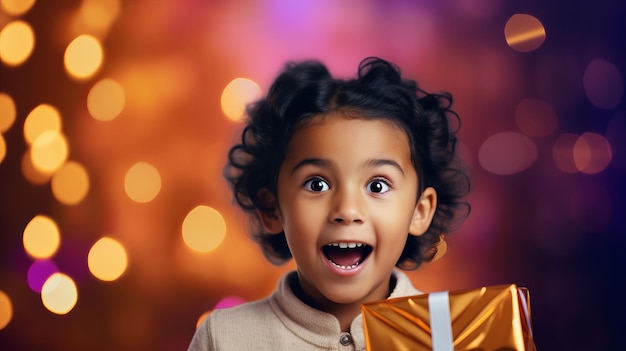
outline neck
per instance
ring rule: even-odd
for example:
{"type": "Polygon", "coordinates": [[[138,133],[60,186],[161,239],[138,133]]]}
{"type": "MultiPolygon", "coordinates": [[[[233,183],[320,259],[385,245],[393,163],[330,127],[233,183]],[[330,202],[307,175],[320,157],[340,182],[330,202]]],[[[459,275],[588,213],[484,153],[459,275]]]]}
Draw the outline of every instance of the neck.
{"type": "MultiPolygon", "coordinates": [[[[356,301],[353,303],[345,304],[333,302],[322,295],[312,296],[303,289],[296,275],[290,283],[293,292],[301,301],[314,308],[334,315],[338,321],[342,332],[349,332],[353,321],[361,312],[361,304],[370,301],[356,301]]],[[[389,288],[385,295],[371,300],[378,300],[386,298],[390,295],[394,288],[396,283],[395,278],[392,277],[389,284],[389,288]]]]}

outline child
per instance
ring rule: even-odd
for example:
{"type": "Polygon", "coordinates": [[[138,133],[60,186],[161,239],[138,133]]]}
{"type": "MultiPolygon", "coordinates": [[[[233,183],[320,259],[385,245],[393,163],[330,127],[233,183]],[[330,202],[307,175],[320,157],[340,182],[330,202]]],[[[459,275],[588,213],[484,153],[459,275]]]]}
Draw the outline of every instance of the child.
{"type": "Polygon", "coordinates": [[[247,127],[243,130],[241,143],[231,148],[225,174],[234,191],[236,202],[250,214],[255,237],[270,261],[277,264],[294,257],[297,270],[284,276],[273,294],[266,299],[212,312],[196,331],[188,350],[365,350],[365,344],[360,305],[371,301],[419,294],[405,274],[393,268],[416,269],[423,261],[431,261],[456,216],[459,209],[469,209],[469,205],[459,200],[470,189],[467,177],[456,165],[455,149],[456,137],[449,127],[449,118],[459,119],[450,108],[452,96],[429,94],[419,89],[414,81],[403,80],[397,67],[381,59],[367,58],[360,63],[357,79],[343,80],[331,77],[325,66],[315,61],[288,64],[272,85],[266,98],[249,106],[247,127]]]}

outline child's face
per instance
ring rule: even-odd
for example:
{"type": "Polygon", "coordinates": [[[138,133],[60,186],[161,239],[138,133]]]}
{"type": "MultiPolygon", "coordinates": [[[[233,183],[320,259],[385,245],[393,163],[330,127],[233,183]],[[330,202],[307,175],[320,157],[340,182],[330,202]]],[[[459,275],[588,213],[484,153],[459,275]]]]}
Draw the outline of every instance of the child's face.
{"type": "Polygon", "coordinates": [[[428,229],[437,196],[432,188],[428,188],[418,202],[418,178],[412,164],[408,138],[403,130],[386,120],[346,119],[341,113],[319,117],[296,132],[288,148],[286,158],[279,172],[277,196],[279,209],[273,218],[264,218],[264,224],[274,232],[284,230],[291,251],[296,263],[301,286],[305,293],[322,306],[328,303],[351,304],[385,298],[388,293],[391,272],[403,250],[408,234],[421,235],[428,229]]]}

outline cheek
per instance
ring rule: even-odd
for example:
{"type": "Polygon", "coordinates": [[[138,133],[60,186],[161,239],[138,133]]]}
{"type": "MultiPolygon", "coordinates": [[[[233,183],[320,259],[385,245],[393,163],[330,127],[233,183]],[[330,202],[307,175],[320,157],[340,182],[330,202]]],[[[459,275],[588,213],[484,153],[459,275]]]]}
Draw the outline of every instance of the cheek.
{"type": "Polygon", "coordinates": [[[301,240],[306,240],[305,238],[312,236],[312,235],[321,224],[320,211],[312,204],[302,201],[292,201],[292,202],[285,204],[285,210],[283,213],[283,224],[286,235],[290,237],[296,237],[301,240]]]}
{"type": "Polygon", "coordinates": [[[376,223],[377,231],[381,236],[378,240],[382,240],[387,247],[394,248],[398,246],[403,249],[413,218],[414,212],[412,207],[410,211],[407,210],[408,206],[414,206],[412,202],[405,203],[407,204],[395,206],[386,206],[382,208],[378,208],[374,213],[373,223],[376,223]]]}

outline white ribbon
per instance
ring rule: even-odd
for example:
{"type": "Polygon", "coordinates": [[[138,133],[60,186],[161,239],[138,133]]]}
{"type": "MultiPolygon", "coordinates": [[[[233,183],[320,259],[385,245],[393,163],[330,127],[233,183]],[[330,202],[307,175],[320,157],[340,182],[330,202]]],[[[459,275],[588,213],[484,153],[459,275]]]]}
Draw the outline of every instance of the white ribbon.
{"type": "Polygon", "coordinates": [[[435,292],[428,295],[430,322],[433,351],[454,351],[450,313],[449,296],[447,291],[435,292]]]}

